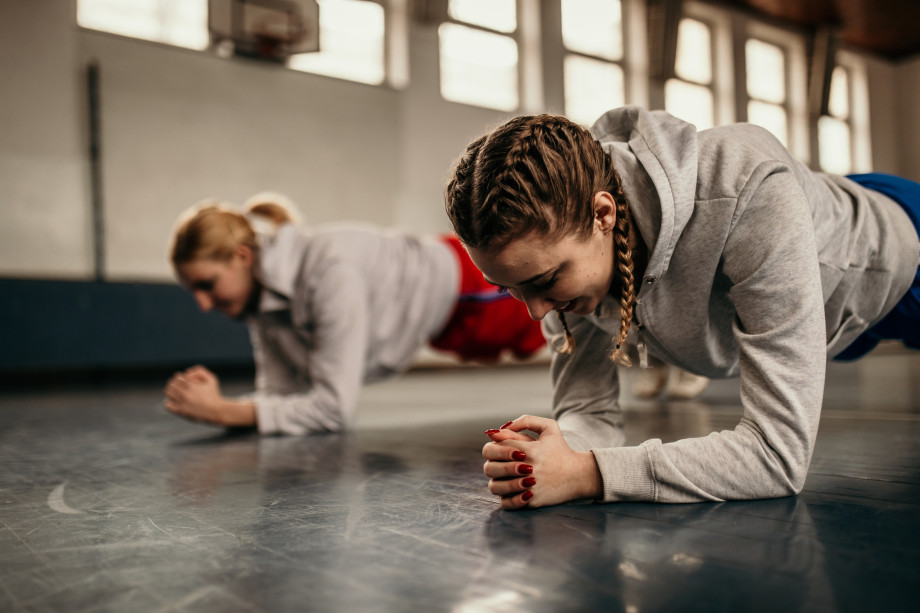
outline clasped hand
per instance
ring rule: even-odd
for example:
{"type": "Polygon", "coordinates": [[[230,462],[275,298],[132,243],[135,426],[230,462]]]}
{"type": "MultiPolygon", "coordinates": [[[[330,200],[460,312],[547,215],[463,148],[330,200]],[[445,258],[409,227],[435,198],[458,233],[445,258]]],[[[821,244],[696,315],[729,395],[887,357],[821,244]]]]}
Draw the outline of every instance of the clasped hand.
{"type": "Polygon", "coordinates": [[[174,414],[192,421],[201,422],[213,425],[223,425],[223,418],[221,407],[223,398],[220,391],[218,378],[209,369],[199,365],[180,372],[175,373],[169,380],[164,390],[165,398],[164,405],[166,409],[174,414]]]}
{"type": "Polygon", "coordinates": [[[602,494],[602,481],[593,453],[573,451],[568,445],[556,420],[526,415],[495,429],[485,431],[492,441],[484,445],[482,454],[485,459],[484,472],[489,479],[489,492],[500,497],[502,508],[510,510],[526,507],[542,507],[584,498],[599,498],[602,494]],[[536,433],[536,438],[523,433],[524,429],[536,433]]]}

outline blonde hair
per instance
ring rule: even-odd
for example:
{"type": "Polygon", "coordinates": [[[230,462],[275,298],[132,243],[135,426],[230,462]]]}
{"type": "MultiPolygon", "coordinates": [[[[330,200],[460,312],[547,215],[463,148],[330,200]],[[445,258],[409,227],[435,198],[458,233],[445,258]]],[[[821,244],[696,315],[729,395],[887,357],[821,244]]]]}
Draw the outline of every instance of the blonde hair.
{"type": "MultiPolygon", "coordinates": [[[[593,196],[600,191],[610,192],[616,202],[616,219],[614,237],[617,278],[620,288],[621,324],[610,359],[627,366],[632,364],[623,347],[631,324],[636,299],[634,287],[632,251],[628,243],[630,228],[627,203],[620,180],[607,154],[596,140],[583,128],[560,115],[518,116],[472,142],[458,161],[446,189],[446,209],[455,231],[462,243],[479,250],[501,248],[512,240],[536,231],[551,238],[560,238],[571,233],[586,238],[592,231],[594,217],[593,196]]],[[[572,353],[575,343],[563,314],[556,311],[564,330],[564,342],[554,348],[561,353],[572,353]]]]}
{"type": "Polygon", "coordinates": [[[255,216],[266,219],[276,228],[287,223],[295,223],[297,218],[293,205],[283,196],[266,192],[249,199],[244,208],[245,213],[240,212],[226,204],[212,199],[202,201],[185,211],[177,220],[169,249],[170,259],[174,268],[184,263],[199,260],[228,261],[238,245],[245,245],[256,251],[258,247],[255,228],[250,217],[255,216]]]}

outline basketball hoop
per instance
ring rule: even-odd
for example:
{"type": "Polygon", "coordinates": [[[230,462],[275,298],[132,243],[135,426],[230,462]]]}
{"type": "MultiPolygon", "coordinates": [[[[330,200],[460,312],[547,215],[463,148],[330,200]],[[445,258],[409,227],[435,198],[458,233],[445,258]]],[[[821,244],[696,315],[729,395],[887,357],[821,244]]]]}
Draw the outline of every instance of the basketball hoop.
{"type": "Polygon", "coordinates": [[[232,54],[271,62],[282,63],[292,54],[319,51],[319,7],[316,0],[209,0],[209,29],[212,47],[227,56],[227,46],[232,44],[232,54]]]}

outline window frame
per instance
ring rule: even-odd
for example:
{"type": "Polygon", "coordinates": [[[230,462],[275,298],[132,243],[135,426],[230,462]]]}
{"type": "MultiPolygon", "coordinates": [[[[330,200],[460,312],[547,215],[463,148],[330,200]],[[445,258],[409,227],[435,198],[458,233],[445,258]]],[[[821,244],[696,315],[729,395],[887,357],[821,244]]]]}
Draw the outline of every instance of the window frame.
{"type": "MultiPolygon", "coordinates": [[[[565,96],[565,63],[569,56],[576,56],[597,62],[618,66],[623,75],[623,98],[624,104],[630,104],[637,85],[631,77],[632,72],[629,60],[633,50],[634,41],[631,33],[638,31],[632,27],[633,21],[637,13],[634,0],[620,0],[621,20],[621,33],[622,53],[619,59],[612,60],[606,57],[567,48],[564,40],[561,26],[562,16],[562,0],[553,0],[558,17],[558,48],[560,52],[559,63],[559,70],[561,85],[559,97],[563,113],[568,113],[568,108],[565,96]]],[[[647,61],[642,75],[643,80],[647,81],[647,61]]],[[[641,14],[644,23],[644,9],[641,14]]],[[[644,25],[641,31],[645,32],[644,25]]],[[[614,108],[612,103],[609,108],[614,108]]]]}
{"type": "Polygon", "coordinates": [[[529,83],[525,76],[525,55],[528,51],[525,22],[529,21],[526,12],[534,10],[529,5],[540,0],[514,0],[516,24],[514,31],[505,32],[470,22],[462,21],[451,16],[449,9],[449,0],[442,0],[443,4],[443,15],[437,24],[438,31],[436,35],[439,73],[438,84],[438,93],[442,100],[449,103],[469,106],[501,112],[518,112],[522,109],[534,107],[533,101],[526,100],[529,83]],[[445,24],[453,24],[493,35],[499,35],[510,39],[515,43],[517,50],[516,76],[515,83],[517,98],[517,105],[511,109],[498,109],[494,107],[481,105],[466,101],[456,101],[444,97],[440,79],[441,63],[440,44],[441,40],[440,27],[445,24]]]}
{"type": "MultiPolygon", "coordinates": [[[[872,158],[868,72],[866,60],[854,53],[844,50],[836,50],[834,68],[840,67],[847,72],[847,90],[848,116],[844,119],[832,115],[828,116],[843,122],[849,127],[849,149],[851,164],[850,173],[863,173],[872,171],[872,158]]],[[[815,146],[817,153],[815,157],[815,169],[824,170],[820,156],[820,137],[817,117],[813,127],[815,135],[815,146]]]]}
{"type": "Polygon", "coordinates": [[[787,121],[787,148],[798,159],[809,165],[812,159],[809,133],[810,127],[807,99],[807,57],[805,36],[794,30],[775,26],[747,17],[738,19],[739,24],[736,29],[734,58],[745,58],[745,60],[735,62],[735,81],[738,86],[735,93],[737,121],[748,122],[748,103],[754,101],[772,103],[751,97],[747,90],[747,67],[745,46],[749,39],[755,39],[777,47],[782,50],[785,62],[784,84],[786,96],[781,106],[785,110],[787,121]]]}

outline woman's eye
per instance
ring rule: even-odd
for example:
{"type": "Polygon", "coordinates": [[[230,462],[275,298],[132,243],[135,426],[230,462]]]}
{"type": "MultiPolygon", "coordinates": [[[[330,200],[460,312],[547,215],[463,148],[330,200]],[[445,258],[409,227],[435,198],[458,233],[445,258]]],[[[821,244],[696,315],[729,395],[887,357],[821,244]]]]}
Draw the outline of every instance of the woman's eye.
{"type": "Polygon", "coordinates": [[[507,294],[509,290],[508,289],[507,287],[499,286],[497,286],[497,293],[500,294],[507,294]]]}
{"type": "Polygon", "coordinates": [[[539,284],[535,284],[534,287],[538,292],[544,292],[548,291],[556,284],[557,280],[557,276],[553,275],[550,279],[544,282],[539,284]]]}

